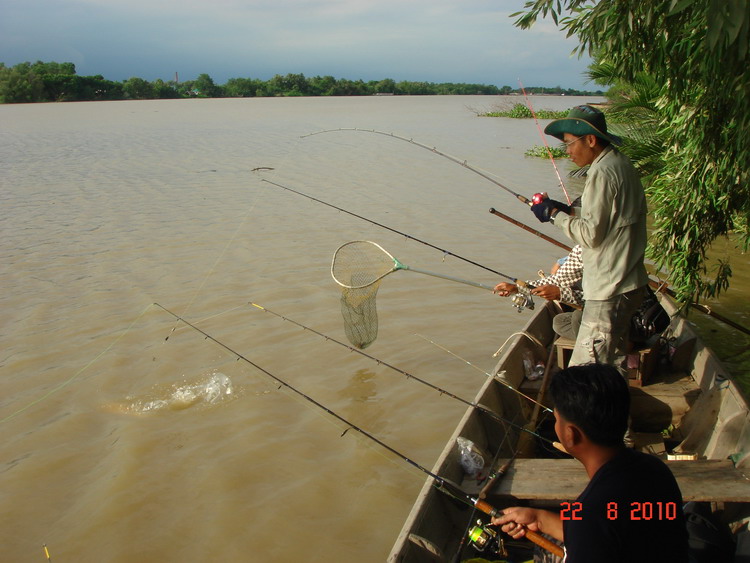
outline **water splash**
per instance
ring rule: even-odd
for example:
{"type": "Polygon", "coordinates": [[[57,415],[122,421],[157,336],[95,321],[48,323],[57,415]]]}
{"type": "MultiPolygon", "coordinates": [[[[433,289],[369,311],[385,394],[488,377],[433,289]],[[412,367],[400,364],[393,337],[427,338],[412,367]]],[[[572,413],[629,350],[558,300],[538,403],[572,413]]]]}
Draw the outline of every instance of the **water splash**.
{"type": "Polygon", "coordinates": [[[131,414],[143,414],[163,410],[181,410],[196,406],[214,405],[233,397],[234,391],[231,379],[227,376],[219,372],[215,372],[207,376],[203,376],[195,381],[171,386],[162,391],[158,391],[151,395],[137,398],[128,398],[127,402],[116,405],[110,405],[114,410],[131,414]]]}

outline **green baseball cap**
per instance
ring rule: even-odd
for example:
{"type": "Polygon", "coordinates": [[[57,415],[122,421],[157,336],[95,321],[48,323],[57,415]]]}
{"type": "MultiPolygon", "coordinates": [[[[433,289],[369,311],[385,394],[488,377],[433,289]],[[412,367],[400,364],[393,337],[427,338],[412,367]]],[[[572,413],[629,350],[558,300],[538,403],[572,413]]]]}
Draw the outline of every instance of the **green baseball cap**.
{"type": "Polygon", "coordinates": [[[607,132],[607,126],[605,116],[601,111],[589,105],[581,105],[571,109],[566,118],[554,120],[545,127],[544,132],[563,141],[564,132],[577,136],[581,136],[591,134],[608,141],[616,145],[622,145],[622,138],[607,132]]]}

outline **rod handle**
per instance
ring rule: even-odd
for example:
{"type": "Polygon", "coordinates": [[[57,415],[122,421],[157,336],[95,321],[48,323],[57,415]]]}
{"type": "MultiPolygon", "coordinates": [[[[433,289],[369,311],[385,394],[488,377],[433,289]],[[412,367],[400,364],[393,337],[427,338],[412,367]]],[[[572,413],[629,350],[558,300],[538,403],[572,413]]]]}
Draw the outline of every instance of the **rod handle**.
{"type": "Polygon", "coordinates": [[[564,550],[558,545],[537,533],[527,529],[525,536],[531,541],[540,547],[559,557],[564,557],[564,550]]]}
{"type": "Polygon", "coordinates": [[[504,474],[497,471],[487,482],[481,490],[479,494],[479,498],[483,500],[487,497],[487,495],[491,490],[497,482],[504,474]]]}
{"type": "MultiPolygon", "coordinates": [[[[563,549],[553,542],[545,538],[539,534],[527,529],[525,531],[525,537],[540,547],[559,557],[563,557],[564,553],[563,549]]],[[[485,501],[478,498],[474,503],[474,504],[477,509],[493,517],[501,514],[501,512],[485,501]]]]}

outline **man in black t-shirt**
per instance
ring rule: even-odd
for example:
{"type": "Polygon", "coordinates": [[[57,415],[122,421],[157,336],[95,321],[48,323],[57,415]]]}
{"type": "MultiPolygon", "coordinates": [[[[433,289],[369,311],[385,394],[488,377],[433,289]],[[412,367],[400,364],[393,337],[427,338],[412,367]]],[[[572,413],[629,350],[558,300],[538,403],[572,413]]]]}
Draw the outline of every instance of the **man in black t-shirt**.
{"type": "Polygon", "coordinates": [[[564,542],[567,563],[652,563],[683,563],[688,561],[688,543],[680,490],[670,470],[656,457],[627,449],[623,444],[623,436],[627,427],[630,399],[627,385],[617,369],[606,364],[589,364],[569,367],[555,375],[550,388],[556,420],[555,430],[560,441],[567,451],[582,463],[591,481],[575,502],[563,502],[559,513],[534,508],[516,507],[505,509],[502,516],[493,518],[492,522],[514,538],[522,537],[527,529],[548,534],[564,542]]]}

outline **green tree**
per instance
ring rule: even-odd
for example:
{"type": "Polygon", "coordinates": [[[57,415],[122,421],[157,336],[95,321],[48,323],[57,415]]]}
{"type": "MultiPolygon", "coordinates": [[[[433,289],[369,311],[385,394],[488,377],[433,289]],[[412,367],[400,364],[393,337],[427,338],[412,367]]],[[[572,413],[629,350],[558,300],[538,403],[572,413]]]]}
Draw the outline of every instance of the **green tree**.
{"type": "Polygon", "coordinates": [[[101,75],[89,76],[81,76],[66,74],[47,74],[42,77],[45,99],[49,101],[76,101],[121,99],[123,95],[122,85],[104,79],[101,75]]]}
{"type": "Polygon", "coordinates": [[[221,97],[223,92],[221,87],[216,85],[211,77],[207,74],[204,73],[199,75],[193,83],[193,90],[197,92],[196,96],[210,98],[221,97]]]}
{"type": "Polygon", "coordinates": [[[328,75],[323,77],[315,76],[309,80],[311,95],[320,96],[327,96],[336,95],[334,94],[337,84],[337,80],[332,76],[328,75]]]}
{"type": "Polygon", "coordinates": [[[152,84],[142,78],[136,77],[131,77],[123,83],[123,89],[126,96],[132,99],[153,99],[155,96],[154,88],[152,84]]]}
{"type": "Polygon", "coordinates": [[[389,78],[387,78],[377,82],[374,89],[374,93],[388,93],[395,94],[397,90],[396,84],[394,80],[389,78]]]}
{"type": "Polygon", "coordinates": [[[287,96],[302,96],[309,95],[310,91],[309,83],[303,74],[289,74],[282,76],[277,74],[268,81],[267,88],[272,95],[287,96]]]}
{"type": "Polygon", "coordinates": [[[40,75],[51,74],[72,75],[76,74],[76,71],[74,63],[68,62],[61,63],[53,62],[46,62],[38,61],[30,66],[30,70],[35,73],[40,75]]]}
{"type": "Polygon", "coordinates": [[[224,86],[225,95],[231,97],[254,97],[258,95],[258,91],[262,89],[264,84],[263,81],[257,79],[243,78],[230,78],[224,86]]]}
{"type": "Polygon", "coordinates": [[[353,96],[366,95],[370,93],[366,84],[361,80],[353,81],[346,79],[341,79],[336,82],[336,85],[331,95],[338,96],[353,96]]]}
{"type": "Polygon", "coordinates": [[[45,101],[44,94],[44,86],[41,75],[32,72],[30,63],[21,63],[11,68],[0,66],[0,103],[25,103],[45,101]]]}
{"type": "Polygon", "coordinates": [[[172,81],[165,82],[161,79],[157,79],[152,84],[154,97],[160,99],[176,99],[181,97],[176,87],[176,83],[172,81]]]}
{"type": "Polygon", "coordinates": [[[580,42],[577,53],[589,52],[611,68],[612,75],[624,83],[633,83],[646,77],[659,89],[653,105],[658,108],[657,127],[663,134],[665,148],[661,164],[647,188],[655,228],[647,251],[659,267],[668,272],[676,293],[684,302],[702,295],[715,296],[728,287],[731,274],[730,257],[720,260],[711,272],[707,256],[711,243],[719,237],[733,234],[740,248],[746,251],[750,245],[750,189],[748,185],[750,170],[750,98],[746,95],[750,88],[750,7],[745,0],[704,1],[696,0],[654,0],[647,2],[623,2],[619,0],[601,0],[593,5],[585,0],[536,0],[525,3],[524,11],[513,14],[519,27],[528,28],[540,17],[550,16],[570,36],[576,36],[580,42]]]}

